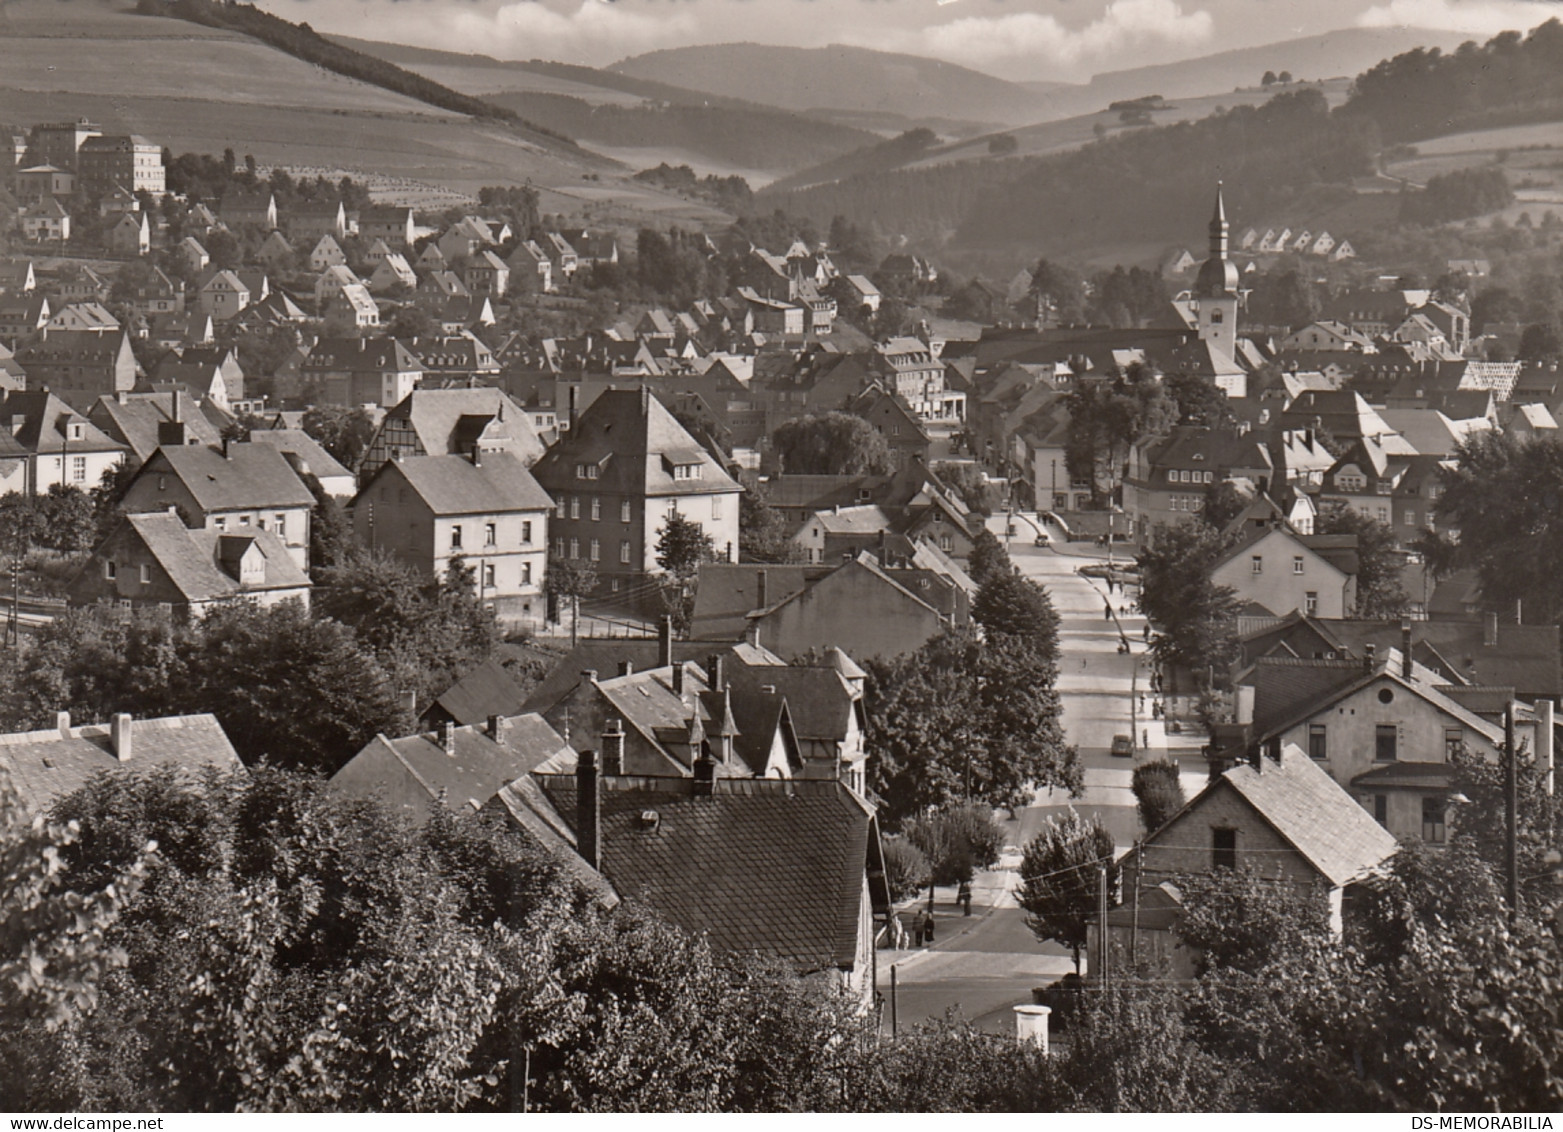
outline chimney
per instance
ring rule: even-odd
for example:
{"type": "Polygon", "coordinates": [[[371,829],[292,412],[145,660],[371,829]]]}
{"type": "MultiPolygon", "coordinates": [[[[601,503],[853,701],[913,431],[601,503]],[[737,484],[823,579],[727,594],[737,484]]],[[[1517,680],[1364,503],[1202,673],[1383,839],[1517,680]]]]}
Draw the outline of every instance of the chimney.
{"type": "Polygon", "coordinates": [[[725,689],[723,657],[712,653],[707,659],[706,669],[708,686],[711,691],[720,692],[725,689]]]}
{"type": "Polygon", "coordinates": [[[1376,663],[1376,644],[1369,643],[1364,646],[1364,655],[1363,666],[1365,671],[1370,672],[1374,670],[1376,663]]]}
{"type": "Polygon", "coordinates": [[[570,431],[574,433],[578,411],[578,400],[579,390],[577,385],[572,384],[568,386],[568,422],[570,431]]]}
{"type": "Polygon", "coordinates": [[[756,571],[756,598],[755,609],[767,609],[768,601],[767,572],[764,568],[756,571]]]}
{"type": "Polygon", "coordinates": [[[576,826],[577,852],[594,871],[601,868],[601,849],[599,839],[601,807],[600,786],[596,751],[583,749],[578,756],[576,775],[576,826]]]}
{"type": "Polygon", "coordinates": [[[1235,688],[1235,715],[1234,722],[1241,724],[1252,724],[1254,710],[1256,689],[1253,685],[1238,684],[1235,688]]]}
{"type": "Polygon", "coordinates": [[[61,711],[56,713],[56,725],[63,739],[68,739],[72,738],[70,713],[67,711],[61,711]]]}
{"type": "Polygon", "coordinates": [[[1498,614],[1494,612],[1485,612],[1483,620],[1484,627],[1483,636],[1483,647],[1496,647],[1498,640],[1498,614]]]}
{"type": "Polygon", "coordinates": [[[627,677],[633,675],[634,671],[634,665],[632,660],[621,660],[618,665],[618,675],[621,677],[627,677]]]}
{"type": "Polygon", "coordinates": [[[117,713],[110,718],[110,748],[119,762],[129,762],[133,751],[132,734],[132,716],[127,713],[117,713]]]}
{"type": "Polygon", "coordinates": [[[402,705],[409,715],[417,716],[417,695],[416,690],[405,690],[400,693],[402,705]]]}
{"type": "Polygon", "coordinates": [[[683,663],[671,665],[671,687],[674,695],[682,698],[685,690],[685,668],[683,663]]]}
{"type": "Polygon", "coordinates": [[[583,682],[588,683],[595,683],[597,679],[598,675],[597,671],[592,669],[583,669],[580,674],[583,682]]]}
{"type": "Polygon", "coordinates": [[[1403,618],[1401,622],[1401,647],[1402,655],[1401,674],[1404,679],[1408,681],[1412,680],[1412,628],[1409,618],[1403,618]]]}
{"type": "Polygon", "coordinates": [[[440,725],[441,745],[445,753],[449,756],[454,756],[455,752],[457,723],[453,720],[446,720],[440,725]]]}
{"type": "Polygon", "coordinates": [[[158,443],[160,447],[174,447],[183,446],[188,443],[186,425],[177,419],[158,422],[158,443]]]}
{"type": "Polygon", "coordinates": [[[693,765],[693,794],[697,797],[710,797],[714,792],[714,786],[716,763],[708,751],[703,749],[693,765]]]}
{"type": "Polygon", "coordinates": [[[673,652],[672,647],[673,635],[671,615],[664,614],[660,619],[658,634],[658,652],[657,667],[670,667],[673,663],[673,652]]]}
{"type": "Polygon", "coordinates": [[[1273,736],[1264,743],[1263,748],[1265,756],[1278,765],[1282,762],[1282,738],[1278,735],[1273,736]]]}
{"type": "Polygon", "coordinates": [[[745,626],[744,638],[748,644],[756,648],[760,648],[760,635],[761,629],[759,620],[752,620],[745,626]]]}
{"type": "Polygon", "coordinates": [[[224,459],[231,459],[230,447],[231,443],[231,438],[225,434],[221,439],[221,449],[224,459]]]}
{"type": "Polygon", "coordinates": [[[616,717],[609,720],[602,737],[603,741],[601,772],[604,777],[622,775],[624,771],[625,735],[622,720],[616,717]]]}
{"type": "Polygon", "coordinates": [[[509,718],[496,714],[487,716],[487,733],[490,738],[497,743],[508,746],[512,725],[509,718]]]}

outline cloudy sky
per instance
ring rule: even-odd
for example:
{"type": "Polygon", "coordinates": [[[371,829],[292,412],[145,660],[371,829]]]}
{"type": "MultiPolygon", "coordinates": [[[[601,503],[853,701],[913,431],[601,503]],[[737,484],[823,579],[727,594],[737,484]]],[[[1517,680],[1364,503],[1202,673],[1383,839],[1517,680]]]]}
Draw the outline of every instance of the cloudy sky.
{"type": "Polygon", "coordinates": [[[1084,80],[1095,72],[1169,61],[1349,27],[1399,25],[1456,31],[1480,38],[1508,28],[1528,28],[1563,10],[1563,0],[259,0],[260,6],[293,20],[307,20],[318,30],[518,59],[543,58],[601,66],[648,50],[689,44],[744,41],[806,46],[843,43],[941,58],[1012,79],[1084,80]]]}

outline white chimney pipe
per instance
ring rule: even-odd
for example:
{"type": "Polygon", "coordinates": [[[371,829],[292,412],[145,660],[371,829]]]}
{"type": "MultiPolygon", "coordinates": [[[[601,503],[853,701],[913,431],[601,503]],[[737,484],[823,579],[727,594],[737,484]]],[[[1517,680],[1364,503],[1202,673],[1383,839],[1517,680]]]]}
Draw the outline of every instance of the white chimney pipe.
{"type": "Polygon", "coordinates": [[[110,746],[118,761],[122,763],[130,761],[133,749],[132,738],[132,716],[127,713],[117,713],[110,718],[110,746]]]}

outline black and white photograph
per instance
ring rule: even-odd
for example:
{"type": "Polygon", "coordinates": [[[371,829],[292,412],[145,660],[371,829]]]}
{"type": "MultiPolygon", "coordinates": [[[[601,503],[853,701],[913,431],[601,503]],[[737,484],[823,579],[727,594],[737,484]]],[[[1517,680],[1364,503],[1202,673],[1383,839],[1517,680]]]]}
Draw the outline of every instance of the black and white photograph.
{"type": "Polygon", "coordinates": [[[1549,1131],[1563,1106],[1563,371],[1563,2],[1541,0],[0,0],[0,1105],[8,1131],[197,1132],[190,1114],[562,1114],[1046,1113],[1075,1129],[1097,1114],[1376,1114],[1383,1128],[1549,1131]]]}

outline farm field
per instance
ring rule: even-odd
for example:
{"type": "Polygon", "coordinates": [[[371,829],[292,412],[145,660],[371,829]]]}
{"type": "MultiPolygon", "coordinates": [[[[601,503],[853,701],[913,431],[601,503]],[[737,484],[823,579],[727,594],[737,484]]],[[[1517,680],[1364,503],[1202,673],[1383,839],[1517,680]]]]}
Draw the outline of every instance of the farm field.
{"type": "Polygon", "coordinates": [[[1533,221],[1539,219],[1538,209],[1554,208],[1563,211],[1563,122],[1529,124],[1453,134],[1414,143],[1414,155],[1386,164],[1385,173],[1417,185],[1425,184],[1429,178],[1465,168],[1501,164],[1515,193],[1517,203],[1500,214],[1510,222],[1529,211],[1533,221]]]}

